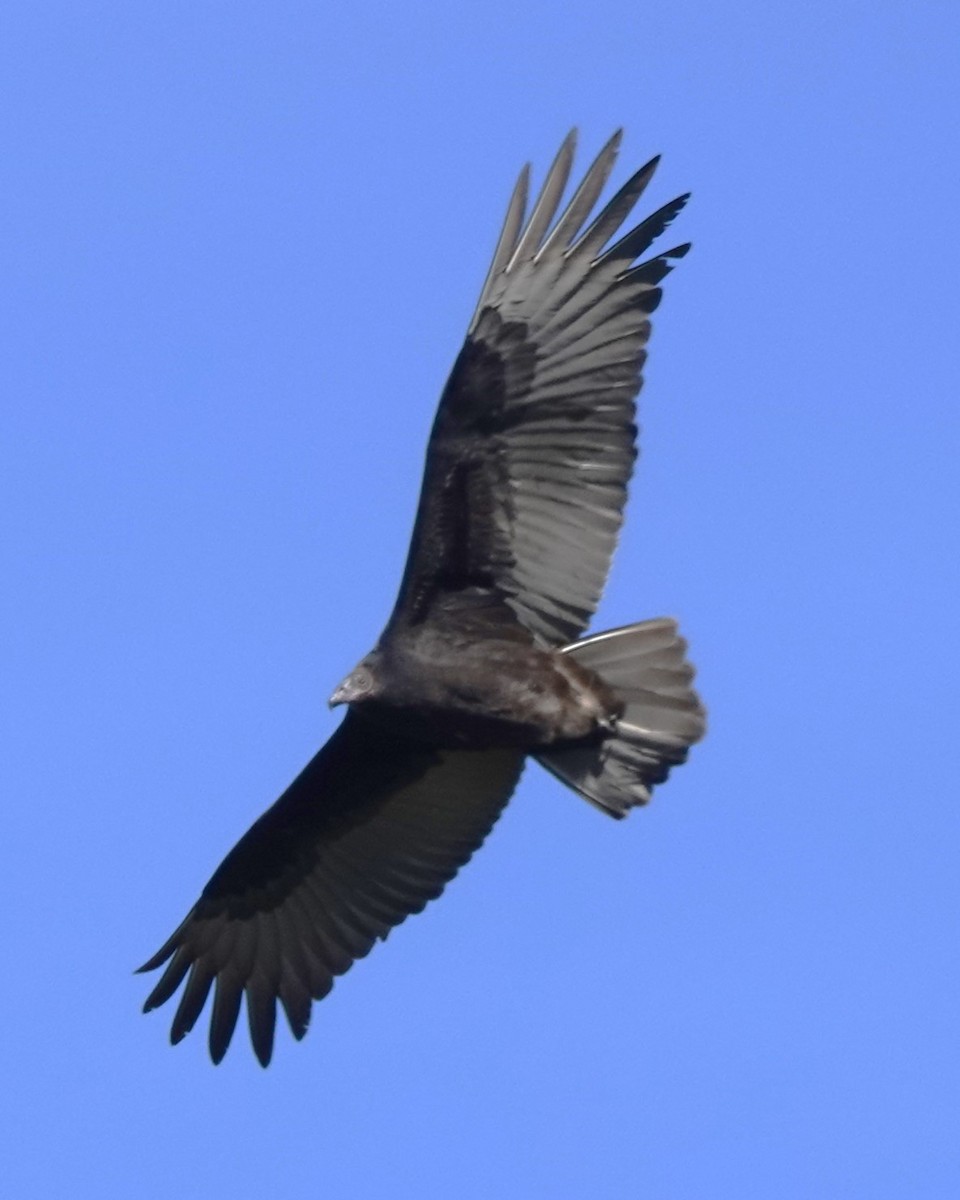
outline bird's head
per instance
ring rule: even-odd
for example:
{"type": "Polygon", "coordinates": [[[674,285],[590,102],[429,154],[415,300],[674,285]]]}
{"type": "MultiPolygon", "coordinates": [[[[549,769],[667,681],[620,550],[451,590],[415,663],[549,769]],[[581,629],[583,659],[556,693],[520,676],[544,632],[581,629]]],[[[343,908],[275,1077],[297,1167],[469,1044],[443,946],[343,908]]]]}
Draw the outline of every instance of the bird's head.
{"type": "Polygon", "coordinates": [[[381,682],[378,670],[378,661],[375,653],[367,656],[346,676],[333,692],[328,702],[330,709],[342,704],[351,704],[376,698],[381,693],[381,682]]]}

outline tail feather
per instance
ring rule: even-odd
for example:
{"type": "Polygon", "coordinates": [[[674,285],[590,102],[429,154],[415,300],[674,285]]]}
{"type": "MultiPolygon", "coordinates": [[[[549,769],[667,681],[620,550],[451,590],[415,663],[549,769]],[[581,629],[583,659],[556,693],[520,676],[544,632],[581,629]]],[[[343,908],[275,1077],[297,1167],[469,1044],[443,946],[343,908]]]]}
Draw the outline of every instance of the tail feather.
{"type": "Polygon", "coordinates": [[[685,657],[687,646],[672,619],[658,618],[596,635],[563,648],[581,665],[594,672],[615,692],[625,706],[613,729],[592,741],[551,748],[537,756],[541,764],[581,794],[615,817],[623,817],[631,807],[648,803],[653,785],[664,782],[671,768],[685,761],[690,746],[702,737],[706,729],[705,712],[692,685],[694,670],[685,657]]]}

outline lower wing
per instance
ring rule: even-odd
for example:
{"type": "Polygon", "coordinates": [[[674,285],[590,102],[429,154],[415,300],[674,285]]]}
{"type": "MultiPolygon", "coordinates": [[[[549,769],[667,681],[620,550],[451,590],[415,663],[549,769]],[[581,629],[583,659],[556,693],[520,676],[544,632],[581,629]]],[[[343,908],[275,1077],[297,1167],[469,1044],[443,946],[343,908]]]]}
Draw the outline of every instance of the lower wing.
{"type": "Polygon", "coordinates": [[[170,1031],[174,1045],[192,1029],[214,987],[209,1046],[214,1063],[223,1059],[234,1031],[244,993],[254,1051],[264,1067],[272,1054],[278,998],[297,1040],[305,1036],[313,1003],[328,993],[334,981],[394,927],[438,895],[484,840],[509,799],[522,770],[523,754],[514,750],[440,750],[394,737],[349,713],[337,731],[278,800],[231,850],[180,927],[140,971],[167,967],[146,1002],[144,1012],[165,1003],[187,979],[170,1031]]]}

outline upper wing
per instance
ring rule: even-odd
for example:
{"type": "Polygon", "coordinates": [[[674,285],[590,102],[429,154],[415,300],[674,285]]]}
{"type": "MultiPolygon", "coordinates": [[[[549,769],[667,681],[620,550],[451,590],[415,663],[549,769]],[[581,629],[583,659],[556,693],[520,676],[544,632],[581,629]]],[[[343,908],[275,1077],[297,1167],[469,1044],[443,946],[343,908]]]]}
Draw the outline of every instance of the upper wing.
{"type": "Polygon", "coordinates": [[[436,750],[396,738],[349,713],[334,735],[278,800],[239,841],[214,874],[192,911],[164,946],[140,970],[154,970],[171,959],[144,1007],[147,1012],[170,998],[190,971],[170,1030],[175,1045],[192,1029],[215,983],[209,1042],[211,1058],[219,1063],[228,1048],[245,991],[251,1038],[258,1060],[266,1066],[272,1055],[277,999],[282,1003],[295,1038],[306,1034],[313,1000],[324,997],[338,976],[409,914],[423,910],[479,847],[511,795],[522,769],[523,754],[514,750],[463,751],[436,750]]]}
{"type": "Polygon", "coordinates": [[[678,246],[638,265],[633,265],[682,208],[688,196],[671,201],[604,251],[649,182],[658,160],[654,159],[630,178],[590,225],[582,228],[614,164],[620,140],[619,132],[605,146],[559,217],[553,222],[571,169],[575,137],[568,135],[525,222],[528,169],[521,172],[466,341],[443,393],[429,443],[423,484],[411,548],[392,623],[422,620],[438,592],[477,587],[498,591],[529,630],[552,643],[568,643],[583,631],[594,611],[609,570],[636,451],[635,405],[650,327],[649,316],[661,298],[660,282],[690,246],[678,246]]]}

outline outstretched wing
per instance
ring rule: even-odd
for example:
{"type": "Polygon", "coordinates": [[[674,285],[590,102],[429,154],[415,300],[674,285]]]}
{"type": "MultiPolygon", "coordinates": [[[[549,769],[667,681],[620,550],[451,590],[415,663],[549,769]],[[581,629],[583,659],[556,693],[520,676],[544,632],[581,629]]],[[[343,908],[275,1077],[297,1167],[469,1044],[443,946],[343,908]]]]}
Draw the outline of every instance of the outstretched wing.
{"type": "Polygon", "coordinates": [[[528,169],[521,172],[466,341],[445,388],[429,442],[424,479],[409,558],[391,624],[423,621],[438,593],[478,587],[501,594],[524,625],[551,644],[569,643],[584,630],[598,603],[615,546],[636,450],[635,404],[650,331],[649,315],[661,300],[660,282],[690,246],[681,245],[634,265],[685,204],[687,195],[670,202],[605,249],[654,175],[657,158],[635,173],[589,225],[583,227],[613,167],[620,141],[619,132],[604,147],[559,217],[553,221],[571,169],[575,140],[572,132],[564,143],[525,222],[528,169]]]}
{"type": "Polygon", "coordinates": [[[511,795],[522,769],[523,755],[516,750],[436,750],[389,735],[349,712],[335,734],[279,799],[246,833],[213,875],[192,911],[164,946],[140,970],[167,968],[145,1003],[145,1012],[165,1003],[187,979],[172,1025],[171,1040],[175,1045],[192,1029],[214,987],[209,1046],[214,1063],[222,1060],[231,1039],[245,992],[251,1039],[258,1059],[266,1067],[272,1055],[277,999],[283,1007],[296,1039],[307,1032],[312,1002],[326,995],[336,978],[408,915],[423,910],[480,846],[511,795]]]}

